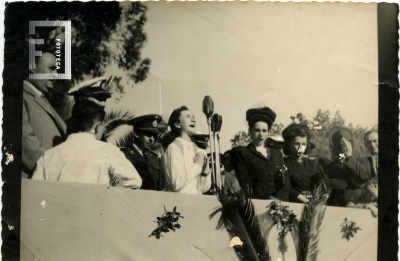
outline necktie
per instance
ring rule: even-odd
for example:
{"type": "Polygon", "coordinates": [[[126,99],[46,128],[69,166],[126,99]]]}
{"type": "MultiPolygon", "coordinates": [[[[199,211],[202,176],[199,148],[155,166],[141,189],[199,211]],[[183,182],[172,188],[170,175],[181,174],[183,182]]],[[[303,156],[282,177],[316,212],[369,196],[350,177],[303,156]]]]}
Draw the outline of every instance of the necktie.
{"type": "Polygon", "coordinates": [[[378,174],[378,157],[377,156],[373,156],[374,170],[377,177],[378,174]]]}

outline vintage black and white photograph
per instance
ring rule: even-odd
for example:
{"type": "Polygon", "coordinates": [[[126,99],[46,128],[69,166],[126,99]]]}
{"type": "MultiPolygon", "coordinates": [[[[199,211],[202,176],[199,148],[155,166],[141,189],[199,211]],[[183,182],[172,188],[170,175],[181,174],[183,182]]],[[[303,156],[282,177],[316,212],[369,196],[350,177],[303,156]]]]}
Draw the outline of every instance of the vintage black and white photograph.
{"type": "Polygon", "coordinates": [[[397,255],[398,125],[398,37],[398,4],[357,3],[225,2],[14,2],[5,5],[5,41],[3,81],[3,170],[2,253],[5,260],[139,260],[313,261],[317,260],[356,261],[394,260],[397,255]]]}

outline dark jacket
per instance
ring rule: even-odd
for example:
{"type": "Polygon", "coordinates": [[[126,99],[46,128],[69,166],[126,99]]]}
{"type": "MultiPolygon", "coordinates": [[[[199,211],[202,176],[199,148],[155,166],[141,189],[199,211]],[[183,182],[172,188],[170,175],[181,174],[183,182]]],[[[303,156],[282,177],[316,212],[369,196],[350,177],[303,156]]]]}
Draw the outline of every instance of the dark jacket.
{"type": "Polygon", "coordinates": [[[360,188],[371,176],[371,168],[367,159],[363,158],[364,159],[356,160],[353,156],[345,159],[343,163],[336,161],[332,162],[326,166],[325,173],[328,177],[327,183],[326,184],[332,188],[332,192],[330,197],[328,200],[328,205],[339,206],[346,206],[346,200],[344,194],[344,192],[348,190],[352,190],[360,188]]]}
{"type": "Polygon", "coordinates": [[[121,151],[125,154],[126,158],[130,161],[138,172],[142,179],[142,184],[141,189],[150,190],[156,190],[161,191],[165,186],[165,178],[160,167],[161,165],[161,161],[157,155],[157,154],[151,151],[144,152],[142,157],[140,152],[136,148],[132,146],[133,147],[121,148],[121,151]]]}
{"type": "Polygon", "coordinates": [[[373,166],[372,157],[370,156],[362,160],[365,162],[368,161],[369,163],[370,170],[371,174],[371,177],[377,177],[378,175],[377,171],[376,173],[374,168],[373,166]]]}
{"type": "MultiPolygon", "coordinates": [[[[276,189],[274,180],[279,171],[278,167],[281,169],[284,163],[282,154],[278,149],[268,148],[268,158],[264,157],[261,153],[258,152],[253,144],[250,144],[246,147],[239,147],[232,149],[231,156],[237,178],[242,189],[251,197],[257,199],[270,199],[270,196],[276,196],[276,189]]],[[[286,184],[291,183],[287,181],[286,184]]]]}
{"type": "Polygon", "coordinates": [[[326,183],[326,177],[324,173],[323,169],[316,159],[312,159],[304,157],[301,164],[296,160],[298,159],[294,159],[287,157],[289,158],[285,158],[285,163],[289,173],[290,181],[292,189],[291,194],[291,202],[302,202],[297,199],[298,195],[305,191],[312,193],[315,188],[320,184],[322,179],[326,183]]]}

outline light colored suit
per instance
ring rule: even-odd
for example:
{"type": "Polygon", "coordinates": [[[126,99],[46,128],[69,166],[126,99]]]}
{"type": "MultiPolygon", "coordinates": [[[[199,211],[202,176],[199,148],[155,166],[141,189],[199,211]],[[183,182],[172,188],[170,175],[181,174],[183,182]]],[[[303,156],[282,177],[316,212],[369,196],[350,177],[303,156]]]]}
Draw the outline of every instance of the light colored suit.
{"type": "Polygon", "coordinates": [[[38,160],[36,169],[32,177],[35,180],[42,180],[93,184],[106,185],[110,185],[110,175],[117,178],[119,186],[135,189],[141,188],[142,180],[139,174],[131,163],[120,150],[117,146],[96,140],[94,136],[88,133],[76,133],[68,136],[67,140],[58,146],[45,152],[43,156],[38,160]]]}
{"type": "Polygon", "coordinates": [[[22,136],[22,149],[23,177],[32,174],[38,160],[44,153],[47,150],[61,143],[65,139],[66,131],[66,125],[64,122],[51,106],[48,101],[41,97],[40,93],[29,81],[23,81],[23,113],[22,136]]]}

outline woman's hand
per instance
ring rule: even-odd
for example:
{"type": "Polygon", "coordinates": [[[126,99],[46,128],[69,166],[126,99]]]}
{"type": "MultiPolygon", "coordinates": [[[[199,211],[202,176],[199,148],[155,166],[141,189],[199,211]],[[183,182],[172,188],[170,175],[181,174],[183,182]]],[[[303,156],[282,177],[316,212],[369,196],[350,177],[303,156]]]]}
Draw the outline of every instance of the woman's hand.
{"type": "Polygon", "coordinates": [[[370,210],[373,217],[377,217],[378,215],[378,209],[375,205],[371,204],[366,204],[365,207],[366,209],[370,210]]]}
{"type": "Polygon", "coordinates": [[[202,174],[204,174],[209,175],[212,171],[209,166],[209,162],[207,158],[205,158],[205,160],[202,170],[202,174]]]}
{"type": "Polygon", "coordinates": [[[206,159],[205,155],[202,153],[197,153],[194,158],[195,165],[196,164],[197,164],[201,166],[203,169],[205,164],[206,159]]]}
{"type": "Polygon", "coordinates": [[[299,194],[297,198],[298,199],[302,202],[304,203],[308,203],[310,201],[306,198],[307,197],[301,194],[299,194]]]}

